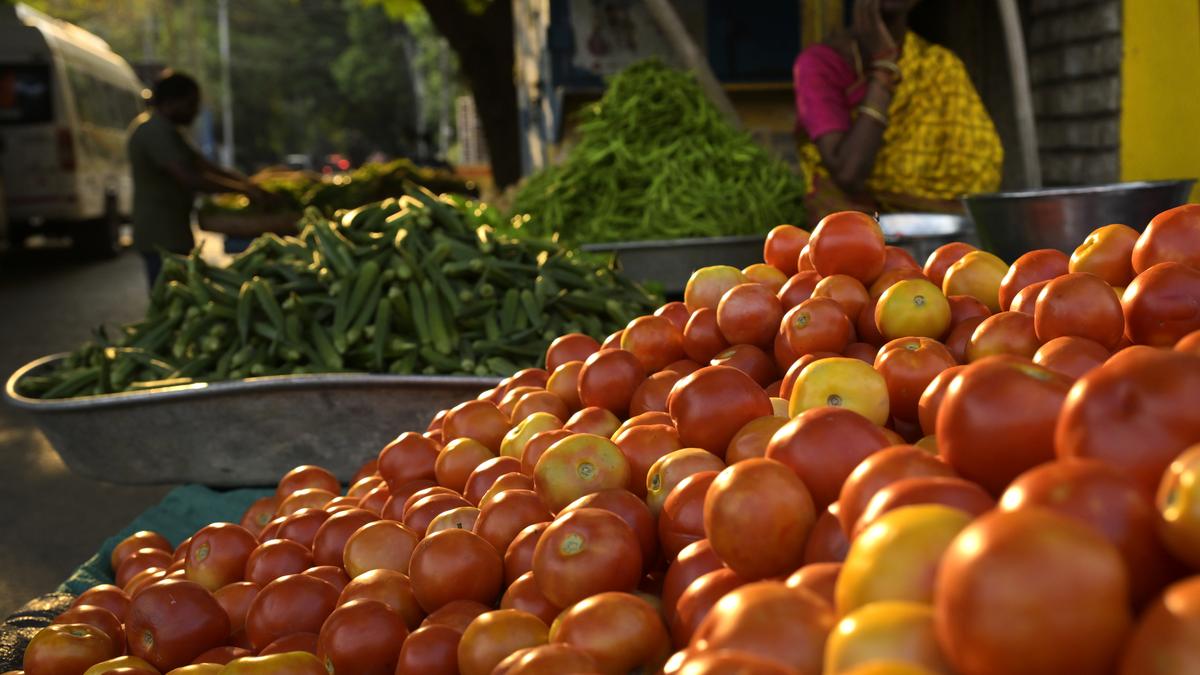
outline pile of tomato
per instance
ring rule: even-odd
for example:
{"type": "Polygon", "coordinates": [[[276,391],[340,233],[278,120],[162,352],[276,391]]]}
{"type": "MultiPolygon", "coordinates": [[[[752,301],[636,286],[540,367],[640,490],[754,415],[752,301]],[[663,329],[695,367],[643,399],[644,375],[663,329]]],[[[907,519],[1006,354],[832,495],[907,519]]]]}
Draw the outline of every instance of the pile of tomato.
{"type": "Polygon", "coordinates": [[[1200,204],[1164,211],[1140,233],[1121,224],[1098,228],[1071,254],[1034,250],[1010,264],[961,242],[938,248],[922,266],[900,248],[886,246],[876,221],[862,213],[833,213],[811,233],[781,225],[766,240],[762,265],[702,268],[691,278],[683,302],[671,302],[599,343],[581,334],[563,335],[548,348],[545,370],[529,369],[435,417],[425,432],[403,432],[362,469],[348,490],[320,466],[298,466],[236,523],[211,523],[175,548],[155,533],[136,533],[112,551],[115,584],[93,588],[31,641],[24,657],[26,674],[336,673],[340,675],[597,673],[929,675],[1200,673],[1200,560],[1200,204]]]}

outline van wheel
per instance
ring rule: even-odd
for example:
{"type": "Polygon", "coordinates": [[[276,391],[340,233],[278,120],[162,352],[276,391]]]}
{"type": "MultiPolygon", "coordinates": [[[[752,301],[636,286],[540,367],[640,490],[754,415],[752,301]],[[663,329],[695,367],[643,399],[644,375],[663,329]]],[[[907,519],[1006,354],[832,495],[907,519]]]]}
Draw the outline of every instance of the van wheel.
{"type": "Polygon", "coordinates": [[[121,219],[117,206],[115,196],[110,196],[106,199],[104,215],[97,219],[83,222],[78,226],[73,238],[76,248],[89,257],[104,259],[115,257],[122,251],[119,240],[121,219]]]}

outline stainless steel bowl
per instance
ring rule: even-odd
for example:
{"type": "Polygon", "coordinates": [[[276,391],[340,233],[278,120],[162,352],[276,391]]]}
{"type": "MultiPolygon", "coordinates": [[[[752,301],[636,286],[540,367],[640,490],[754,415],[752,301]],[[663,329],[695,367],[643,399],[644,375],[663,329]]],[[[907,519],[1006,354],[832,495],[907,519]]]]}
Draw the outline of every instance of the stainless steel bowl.
{"type": "Polygon", "coordinates": [[[1158,213],[1186,202],[1196,179],[1105,184],[1101,185],[967,195],[963,200],[983,247],[1010,262],[1031,249],[1052,248],[1068,253],[1073,251],[1093,229],[1111,223],[1123,223],[1140,231],[1158,213]]]}

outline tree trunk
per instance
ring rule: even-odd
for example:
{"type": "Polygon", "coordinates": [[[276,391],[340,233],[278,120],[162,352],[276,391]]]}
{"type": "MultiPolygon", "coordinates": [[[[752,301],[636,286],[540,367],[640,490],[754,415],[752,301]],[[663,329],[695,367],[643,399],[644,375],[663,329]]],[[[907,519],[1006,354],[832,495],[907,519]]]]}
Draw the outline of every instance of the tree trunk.
{"type": "Polygon", "coordinates": [[[456,53],[473,95],[484,133],[495,183],[498,188],[504,188],[520,179],[520,151],[516,91],[514,82],[513,25],[511,0],[493,0],[482,14],[471,13],[460,0],[420,0],[435,27],[447,40],[456,53]]]}

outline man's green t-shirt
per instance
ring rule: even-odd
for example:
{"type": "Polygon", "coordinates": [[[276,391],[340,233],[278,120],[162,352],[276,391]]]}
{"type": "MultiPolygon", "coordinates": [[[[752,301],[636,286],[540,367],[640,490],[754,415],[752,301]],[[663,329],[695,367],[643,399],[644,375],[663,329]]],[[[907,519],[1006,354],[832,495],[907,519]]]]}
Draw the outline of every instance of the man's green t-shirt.
{"type": "Polygon", "coordinates": [[[194,199],[193,191],[181,184],[164,168],[170,164],[187,165],[196,162],[197,151],[174,124],[164,116],[152,111],[138,116],[131,125],[127,146],[133,177],[133,218],[134,246],[141,251],[152,252],[160,248],[173,253],[187,253],[195,246],[190,222],[194,199]]]}

